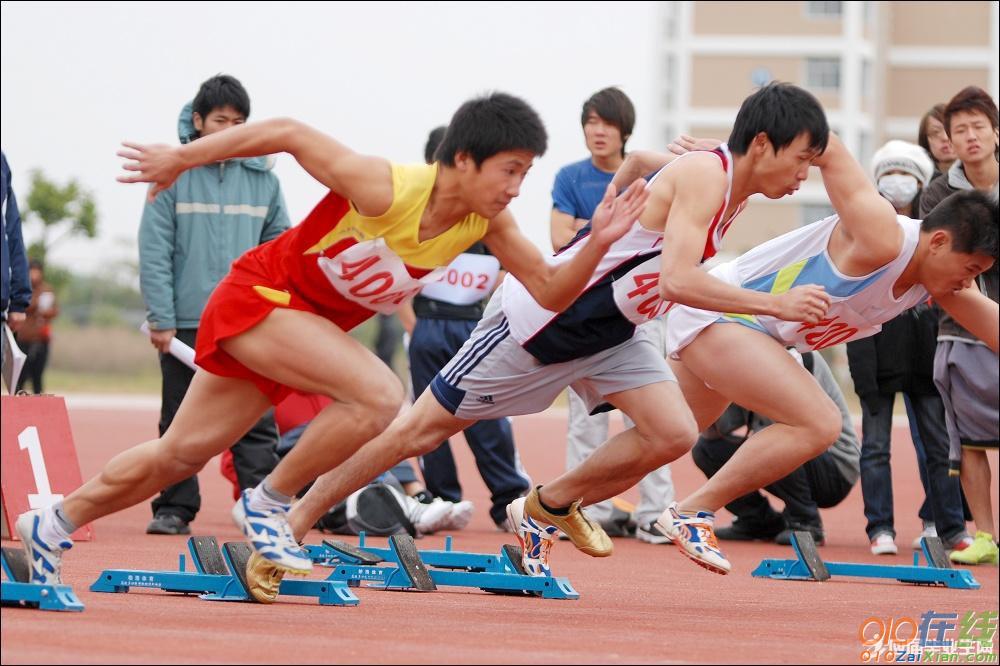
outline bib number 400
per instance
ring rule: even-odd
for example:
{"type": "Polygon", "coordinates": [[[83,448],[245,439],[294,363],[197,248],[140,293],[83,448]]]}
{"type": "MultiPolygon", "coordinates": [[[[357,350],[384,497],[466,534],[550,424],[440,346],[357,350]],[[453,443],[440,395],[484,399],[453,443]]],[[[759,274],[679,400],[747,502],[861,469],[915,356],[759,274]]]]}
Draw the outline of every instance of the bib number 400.
{"type": "Polygon", "coordinates": [[[422,289],[425,284],[439,278],[441,269],[437,269],[418,279],[412,277],[401,259],[386,247],[383,239],[379,238],[353,245],[333,257],[321,257],[317,260],[320,268],[335,290],[343,297],[368,309],[385,314],[390,314],[396,311],[401,303],[422,289]]]}

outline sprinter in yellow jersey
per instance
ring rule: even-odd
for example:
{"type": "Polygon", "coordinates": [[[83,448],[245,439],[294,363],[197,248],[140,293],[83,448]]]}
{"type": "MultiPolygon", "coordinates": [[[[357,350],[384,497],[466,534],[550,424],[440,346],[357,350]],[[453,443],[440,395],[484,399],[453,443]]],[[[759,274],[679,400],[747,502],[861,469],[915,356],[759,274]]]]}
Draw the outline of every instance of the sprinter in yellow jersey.
{"type": "Polygon", "coordinates": [[[537,114],[521,99],[498,93],[465,102],[452,119],[434,165],[407,167],[357,153],[315,129],[293,120],[279,119],[232,128],[180,147],[127,144],[124,182],[151,182],[150,198],[166,188],[186,169],[225,159],[288,152],[331,192],[302,223],[238,260],[207,304],[197,344],[198,371],[171,427],[161,438],[144,443],[114,457],[99,475],[51,508],[25,513],[16,522],[32,564],[32,582],[59,584],[62,552],[72,545],[69,535],[79,526],[143,501],[161,489],[198,471],[210,458],[226,449],[291,389],[335,399],[308,426],[295,448],[259,486],[243,493],[232,514],[260,557],[282,571],[307,575],[312,562],[295,540],[286,518],[291,496],[322,474],[340,464],[392,422],[404,399],[403,388],[389,369],[345,332],[374,313],[391,311],[480,238],[511,274],[523,282],[539,302],[558,312],[574,301],[612,243],[628,231],[647,200],[642,180],[617,199],[611,186],[595,215],[590,241],[574,260],[555,267],[521,234],[507,208],[536,157],[546,150],[546,132],[537,114]]]}

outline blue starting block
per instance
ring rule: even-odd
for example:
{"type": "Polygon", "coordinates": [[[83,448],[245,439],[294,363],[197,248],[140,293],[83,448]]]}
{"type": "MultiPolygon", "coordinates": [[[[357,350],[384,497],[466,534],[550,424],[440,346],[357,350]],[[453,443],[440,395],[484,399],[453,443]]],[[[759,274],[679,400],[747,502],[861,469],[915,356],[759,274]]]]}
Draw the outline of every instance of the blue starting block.
{"type": "Polygon", "coordinates": [[[418,550],[411,536],[390,536],[388,549],[366,546],[363,532],[356,547],[337,541],[324,541],[322,545],[305,547],[315,564],[333,569],[327,579],[342,581],[353,587],[360,586],[363,581],[369,581],[372,587],[394,590],[435,591],[438,585],[472,587],[492,593],[506,595],[532,595],[556,599],[579,599],[579,594],[566,578],[529,576],[521,566],[521,551],[517,546],[505,544],[498,555],[453,551],[451,537],[446,537],[445,550],[418,550]]]}
{"type": "Polygon", "coordinates": [[[83,605],[69,585],[38,585],[30,582],[30,569],[25,552],[21,549],[3,548],[0,563],[7,580],[0,583],[0,600],[3,606],[18,606],[36,608],[43,610],[79,612],[85,610],[83,605]]]}
{"type": "MultiPolygon", "coordinates": [[[[190,537],[188,547],[196,571],[185,571],[185,554],[179,554],[179,571],[120,570],[112,569],[103,571],[89,589],[94,592],[125,593],[131,588],[153,588],[175,593],[198,594],[202,599],[214,601],[252,601],[247,588],[245,576],[246,563],[251,553],[249,545],[241,542],[225,543],[220,551],[215,537],[190,537]]],[[[278,593],[286,595],[317,597],[320,605],[354,606],[360,602],[345,583],[338,581],[282,580],[278,593]]]]}
{"type": "Polygon", "coordinates": [[[911,584],[938,585],[959,589],[978,589],[982,586],[969,571],[953,569],[939,538],[925,536],[921,541],[921,551],[914,554],[914,566],[824,562],[819,556],[812,535],[807,532],[793,532],[791,542],[797,558],[793,560],[764,559],[753,572],[751,576],[788,580],[826,580],[835,575],[868,578],[893,579],[911,584]],[[920,566],[920,553],[925,557],[926,565],[920,566]]]}

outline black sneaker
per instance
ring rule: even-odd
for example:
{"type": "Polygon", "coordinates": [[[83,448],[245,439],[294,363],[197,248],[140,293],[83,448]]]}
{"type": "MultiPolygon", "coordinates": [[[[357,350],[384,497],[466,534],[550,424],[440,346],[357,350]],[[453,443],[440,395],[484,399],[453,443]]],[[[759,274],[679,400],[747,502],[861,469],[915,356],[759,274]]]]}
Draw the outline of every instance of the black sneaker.
{"type": "Polygon", "coordinates": [[[637,540],[647,543],[659,545],[668,544],[672,544],[673,540],[657,525],[656,521],[652,521],[645,526],[641,525],[637,527],[636,536],[637,540]]]}
{"type": "Polygon", "coordinates": [[[632,519],[632,514],[621,509],[613,505],[611,515],[609,519],[599,523],[609,537],[631,538],[635,536],[635,525],[632,519]]]}
{"type": "Polygon", "coordinates": [[[714,528],[717,539],[739,541],[772,541],[785,527],[784,521],[778,513],[773,520],[767,521],[735,518],[732,525],[714,528]]]}
{"type": "Polygon", "coordinates": [[[804,531],[812,534],[814,541],[817,546],[822,546],[826,542],[822,525],[812,525],[790,523],[788,528],[783,530],[773,538],[776,544],[783,545],[791,545],[791,533],[794,531],[804,531]]]}
{"type": "Polygon", "coordinates": [[[149,524],[146,529],[146,534],[171,535],[186,535],[192,533],[188,523],[178,516],[171,514],[157,514],[149,524]]]}

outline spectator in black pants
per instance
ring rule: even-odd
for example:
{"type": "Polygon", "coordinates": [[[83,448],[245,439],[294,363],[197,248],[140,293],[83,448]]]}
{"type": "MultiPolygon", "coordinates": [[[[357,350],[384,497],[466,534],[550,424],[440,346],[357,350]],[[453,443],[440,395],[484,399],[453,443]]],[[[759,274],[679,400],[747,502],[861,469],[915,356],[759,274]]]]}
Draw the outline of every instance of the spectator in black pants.
{"type": "MultiPolygon", "coordinates": [[[[818,545],[823,545],[825,538],[819,509],[833,507],[845,499],[858,480],[860,451],[858,441],[844,397],[824,359],[816,351],[802,355],[802,362],[841,410],[843,424],[840,437],[823,453],[780,480],[766,486],[768,492],[786,503],[782,514],[774,510],[767,499],[758,491],[742,496],[725,506],[736,518],[731,526],[716,528],[716,537],[727,540],[772,540],[782,544],[789,544],[791,531],[809,531],[818,545]]],[[[733,403],[712,427],[702,433],[691,454],[696,464],[708,477],[712,476],[734,455],[738,448],[752,433],[770,425],[771,421],[733,403]],[[746,427],[745,434],[736,434],[746,427]]]]}

